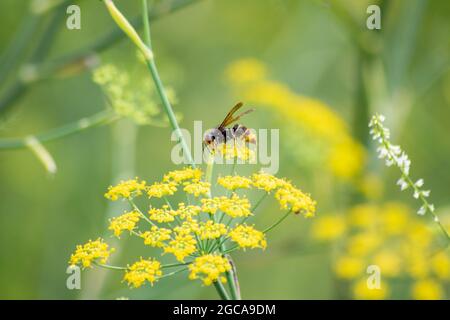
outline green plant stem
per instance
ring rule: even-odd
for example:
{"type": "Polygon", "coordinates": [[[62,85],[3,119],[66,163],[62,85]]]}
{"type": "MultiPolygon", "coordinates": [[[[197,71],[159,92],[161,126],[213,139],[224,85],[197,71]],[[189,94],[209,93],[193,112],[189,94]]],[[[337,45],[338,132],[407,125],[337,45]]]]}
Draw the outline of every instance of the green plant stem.
{"type": "MultiPolygon", "coordinates": [[[[33,136],[40,142],[46,142],[62,138],[82,131],[94,127],[110,123],[120,118],[111,110],[104,110],[88,117],[82,118],[76,121],[51,130],[43,133],[28,136],[33,136]]],[[[10,138],[0,139],[0,149],[14,149],[27,147],[27,136],[22,138],[10,138]]]]}
{"type": "MultiPolygon", "coordinates": [[[[58,72],[62,72],[66,69],[86,70],[91,64],[94,53],[100,53],[107,49],[120,40],[124,39],[124,34],[119,30],[115,29],[95,40],[89,45],[77,51],[49,61],[33,64],[33,67],[38,71],[36,77],[29,81],[25,82],[19,79],[8,88],[3,94],[0,99],[0,112],[4,111],[25,94],[31,85],[43,80],[58,72]]],[[[182,0],[178,1],[172,1],[173,5],[167,5],[168,1],[156,6],[148,18],[152,21],[156,20],[168,14],[181,9],[199,0],[182,0]]],[[[142,20],[140,16],[136,16],[131,20],[131,24],[138,28],[142,26],[142,20]]],[[[13,44],[19,46],[21,44],[13,44]]],[[[31,29],[29,26],[27,29],[31,29]]]]}
{"type": "MultiPolygon", "coordinates": [[[[163,84],[161,79],[153,56],[151,57],[146,57],[147,66],[150,72],[156,87],[158,93],[161,99],[163,107],[168,117],[171,126],[177,136],[178,140],[182,147],[185,158],[189,162],[192,167],[196,167],[192,157],[191,152],[181,131],[177,120],[163,84]]],[[[148,12],[147,4],[147,0],[142,0],[142,6],[143,14],[142,14],[144,29],[145,36],[144,43],[151,49],[151,37],[148,12]]]]}
{"type": "Polygon", "coordinates": [[[222,300],[230,300],[229,294],[228,294],[223,285],[220,281],[216,281],[215,280],[214,285],[218,293],[222,300]]]}
{"type": "Polygon", "coordinates": [[[106,264],[105,264],[94,262],[95,265],[100,267],[112,270],[119,270],[124,271],[122,270],[126,270],[129,268],[124,267],[114,266],[106,264]]]}
{"type": "Polygon", "coordinates": [[[267,233],[277,226],[283,221],[285,220],[287,216],[291,213],[291,210],[290,210],[277,221],[272,225],[265,229],[265,230],[262,232],[266,234],[267,233]]]}

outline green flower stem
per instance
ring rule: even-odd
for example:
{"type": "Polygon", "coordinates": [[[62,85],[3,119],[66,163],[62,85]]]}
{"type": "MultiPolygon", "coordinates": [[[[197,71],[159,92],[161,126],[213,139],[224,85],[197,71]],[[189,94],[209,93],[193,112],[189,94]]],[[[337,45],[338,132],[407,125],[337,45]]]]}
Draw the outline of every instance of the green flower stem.
{"type": "MultiPolygon", "coordinates": [[[[446,238],[447,242],[446,246],[450,246],[450,236],[438,217],[430,207],[430,204],[426,198],[420,193],[418,188],[407,173],[402,167],[398,166],[402,177],[413,191],[419,193],[419,199],[426,208],[428,212],[430,212],[433,217],[433,221],[438,224],[439,227],[446,238]]],[[[382,143],[383,147],[387,150],[388,154],[391,159],[395,159],[395,155],[390,151],[390,146],[387,138],[383,130],[380,130],[380,136],[382,143]]]]}
{"type": "Polygon", "coordinates": [[[169,268],[181,266],[185,266],[190,264],[193,262],[187,262],[185,263],[177,263],[162,265],[161,268],[169,268]]]}
{"type": "MultiPolygon", "coordinates": [[[[74,67],[78,70],[86,70],[92,64],[94,53],[100,53],[112,46],[114,44],[123,39],[124,35],[120,30],[115,29],[95,40],[89,45],[77,51],[49,61],[44,63],[32,64],[38,72],[37,76],[30,81],[24,82],[19,79],[6,91],[0,99],[0,113],[11,105],[25,94],[32,84],[44,80],[52,75],[74,67]]],[[[199,0],[182,0],[174,1],[169,7],[166,2],[156,6],[149,17],[151,21],[156,20],[166,15],[181,9],[199,0]]],[[[142,27],[142,20],[139,15],[131,19],[131,24],[137,28],[142,27]]]]}
{"type": "Polygon", "coordinates": [[[286,214],[284,215],[277,221],[272,225],[265,229],[265,230],[262,232],[266,234],[267,233],[277,226],[284,220],[288,217],[287,216],[291,213],[291,210],[288,210],[286,214]]]}
{"type": "MultiPolygon", "coordinates": [[[[104,110],[93,115],[88,117],[82,118],[76,121],[40,134],[30,135],[32,136],[41,143],[58,139],[62,138],[69,135],[74,134],[93,127],[111,123],[119,118],[113,111],[108,109],[109,110],[104,110]]],[[[22,138],[10,138],[0,139],[0,149],[14,149],[27,147],[27,137],[22,138]]]]}
{"type": "Polygon", "coordinates": [[[145,42],[140,41],[140,38],[136,39],[135,35],[124,27],[130,27],[118,24],[143,53],[146,60],[147,66],[150,72],[156,87],[158,93],[161,99],[163,107],[168,117],[171,126],[177,136],[178,140],[182,147],[184,155],[189,163],[194,169],[196,166],[192,157],[191,152],[181,131],[177,120],[161,79],[157,68],[151,47],[151,41],[149,20],[147,4],[147,0],[142,0],[142,14],[145,37],[145,42]],[[141,45],[142,42],[144,46],[141,45]]]}
{"type": "Polygon", "coordinates": [[[157,227],[157,225],[146,216],[139,208],[134,202],[132,199],[128,199],[128,200],[130,204],[133,208],[135,210],[139,213],[144,220],[145,220],[150,224],[157,227]]]}
{"type": "Polygon", "coordinates": [[[121,271],[129,269],[125,267],[114,266],[106,264],[99,263],[94,261],[94,263],[95,265],[106,269],[115,270],[119,270],[121,271]]]}
{"type": "Polygon", "coordinates": [[[230,286],[231,294],[235,300],[241,300],[241,297],[239,283],[238,281],[236,267],[232,258],[230,255],[226,254],[225,256],[228,260],[232,268],[232,270],[231,271],[226,273],[227,281],[230,283],[234,283],[232,284],[234,285],[230,286]]]}
{"type": "Polygon", "coordinates": [[[222,283],[219,281],[215,281],[214,284],[215,287],[222,300],[230,300],[230,298],[222,283]]]}
{"type": "Polygon", "coordinates": [[[188,270],[188,268],[182,268],[180,269],[175,271],[167,274],[161,275],[163,276],[158,277],[158,279],[160,279],[172,276],[178,273],[188,270]]]}
{"type": "MultiPolygon", "coordinates": [[[[268,194],[269,193],[264,193],[264,194],[251,209],[253,216],[256,210],[260,205],[266,198],[268,194]]],[[[241,224],[243,224],[251,217],[253,217],[250,215],[246,217],[241,221],[241,224]]]]}

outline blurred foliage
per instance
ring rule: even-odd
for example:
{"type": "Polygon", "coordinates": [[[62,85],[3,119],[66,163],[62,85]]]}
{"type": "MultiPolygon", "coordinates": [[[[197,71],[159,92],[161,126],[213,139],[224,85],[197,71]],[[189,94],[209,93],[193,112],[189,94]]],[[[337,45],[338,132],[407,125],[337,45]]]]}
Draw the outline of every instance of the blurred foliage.
{"type": "MultiPolygon", "coordinates": [[[[414,208],[414,200],[398,191],[395,183],[398,172],[383,167],[367,138],[367,116],[379,111],[385,114],[395,140],[409,153],[416,176],[424,177],[438,211],[449,205],[448,188],[450,183],[449,156],[450,83],[449,66],[450,2],[435,0],[396,0],[374,1],[382,7],[382,30],[369,31],[366,26],[368,0],[248,0],[201,0],[152,22],[153,46],[161,74],[176,93],[178,103],[174,109],[183,116],[181,126],[190,130],[194,120],[203,120],[206,127],[216,125],[237,99],[256,106],[257,111],[244,119],[245,126],[256,128],[280,128],[280,173],[310,192],[318,203],[317,217],[336,212],[346,221],[359,205],[375,206],[378,213],[386,214],[385,205],[392,200],[407,208],[414,208]],[[358,181],[339,178],[317,159],[325,156],[322,150],[332,145],[306,135],[303,116],[296,120],[287,109],[276,117],[272,109],[230,86],[224,75],[231,63],[248,58],[259,60],[270,72],[270,80],[289,90],[290,95],[309,99],[339,119],[339,125],[327,124],[332,139],[344,132],[349,141],[361,146],[366,160],[358,165],[358,181]]],[[[174,167],[170,159],[170,128],[145,125],[137,127],[127,119],[44,143],[58,165],[57,175],[50,177],[29,149],[0,150],[0,251],[0,298],[130,298],[134,299],[217,298],[214,290],[188,281],[182,274],[161,282],[157,285],[130,290],[121,281],[122,274],[92,270],[83,273],[82,291],[66,289],[66,268],[70,254],[80,239],[94,239],[106,229],[108,218],[123,211],[120,204],[111,207],[103,196],[107,187],[121,178],[140,177],[153,181],[174,167]]],[[[0,4],[0,55],[19,37],[25,23],[31,36],[13,57],[20,63],[8,65],[11,71],[0,85],[0,105],[12,87],[21,95],[0,112],[0,138],[22,137],[52,129],[108,108],[101,88],[92,81],[91,65],[112,63],[128,71],[137,63],[135,50],[128,41],[115,42],[104,51],[57,73],[31,67],[40,61],[52,61],[97,42],[100,37],[116,28],[101,2],[80,0],[82,30],[67,30],[65,23],[65,8],[57,7],[38,17],[29,14],[29,0],[2,0],[0,4]]],[[[270,234],[266,252],[254,251],[235,255],[244,299],[318,299],[354,297],[352,286],[338,277],[335,268],[336,259],[346,255],[345,240],[323,242],[310,235],[318,222],[291,217],[290,221],[270,234]]],[[[448,297],[448,280],[423,278],[421,282],[407,278],[402,267],[399,274],[388,279],[394,298],[424,298],[413,292],[441,292],[440,298],[448,297]]],[[[118,265],[136,260],[143,247],[140,242],[126,238],[124,246],[115,253],[118,265]]],[[[267,202],[258,213],[256,224],[268,225],[277,211],[277,203],[267,202]]],[[[140,14],[139,1],[116,0],[117,5],[131,18],[140,14]]],[[[434,234],[436,226],[428,219],[418,219],[412,209],[405,209],[407,219],[434,234]]],[[[393,250],[387,237],[377,233],[382,248],[393,250]]],[[[332,223],[334,232],[350,230],[346,223],[332,223]]],[[[399,236],[409,246],[415,230],[399,236]]],[[[135,88],[140,88],[146,74],[138,72],[135,88]]],[[[340,160],[345,170],[349,153],[344,151],[340,160]]],[[[160,0],[154,4],[168,6],[174,1],[160,0]]],[[[245,174],[254,170],[243,165],[239,173],[245,174]]],[[[229,173],[226,166],[215,173],[229,173]]],[[[322,124],[322,116],[317,115],[317,125],[322,124]]],[[[388,263],[404,257],[398,255],[388,263]]]]}

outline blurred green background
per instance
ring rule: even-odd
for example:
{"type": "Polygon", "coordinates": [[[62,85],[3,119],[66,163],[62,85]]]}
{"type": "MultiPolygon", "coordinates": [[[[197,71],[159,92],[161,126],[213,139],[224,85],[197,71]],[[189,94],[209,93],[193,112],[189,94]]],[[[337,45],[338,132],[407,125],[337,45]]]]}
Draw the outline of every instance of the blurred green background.
{"type": "MultiPolygon", "coordinates": [[[[167,1],[154,1],[153,7],[166,9],[181,3],[187,5],[152,22],[152,39],[158,66],[164,80],[176,93],[175,111],[181,116],[181,127],[191,129],[194,120],[203,120],[207,126],[215,126],[235,102],[241,99],[226,81],[225,72],[232,61],[249,58],[258,59],[269,71],[271,79],[288,87],[295,93],[322,101],[347,124],[349,134],[367,150],[367,160],[362,172],[375,174],[377,185],[368,187],[385,189],[374,201],[396,200],[409,205],[413,215],[419,205],[409,194],[400,193],[394,183],[399,174],[395,168],[386,169],[377,161],[374,146],[368,143],[366,127],[369,115],[378,111],[386,114],[394,142],[402,145],[412,160],[412,176],[424,178],[439,213],[445,214],[449,205],[450,107],[449,43],[450,25],[450,2],[436,0],[346,1],[280,0],[239,0],[167,1]],[[375,2],[382,8],[382,30],[366,29],[367,6],[375,2]]],[[[109,204],[103,195],[107,187],[120,179],[138,176],[148,181],[159,180],[164,173],[175,168],[171,158],[170,128],[135,124],[128,118],[93,128],[44,144],[56,162],[58,172],[50,175],[28,148],[0,149],[0,299],[70,299],[85,298],[180,299],[217,298],[214,289],[186,279],[185,274],[161,281],[155,286],[129,290],[119,274],[94,270],[83,271],[82,291],[66,289],[66,264],[75,245],[104,234],[107,241],[114,241],[106,232],[108,218],[123,211],[120,204],[109,204]]],[[[101,37],[117,28],[100,1],[72,0],[81,7],[81,30],[68,30],[65,23],[67,3],[59,4],[40,15],[30,13],[30,6],[40,1],[0,0],[0,52],[3,56],[0,89],[0,139],[14,138],[47,131],[103,110],[107,107],[100,87],[92,81],[92,72],[78,61],[51,72],[54,61],[97,43],[101,37]],[[24,40],[18,52],[5,58],[11,45],[24,40]],[[28,24],[29,34],[19,34],[28,24]]],[[[293,218],[268,236],[268,247],[265,251],[251,250],[234,255],[245,299],[310,299],[353,298],[352,294],[334,274],[332,264],[337,249],[333,242],[326,244],[313,240],[310,231],[315,219],[293,218]]],[[[302,165],[304,159],[292,150],[281,147],[279,176],[286,176],[318,201],[317,217],[338,211],[344,212],[355,204],[367,201],[352,181],[337,178],[319,165],[302,165]]],[[[110,62],[124,69],[136,70],[132,81],[139,82],[148,76],[129,41],[123,37],[100,50],[86,51],[94,65],[110,62]]],[[[257,128],[279,128],[281,145],[299,133],[274,116],[274,110],[254,105],[258,110],[244,120],[247,126],[257,128]]],[[[122,266],[143,254],[137,242],[124,236],[122,249],[116,254],[116,262],[122,266]]],[[[254,221],[261,226],[269,224],[279,212],[275,201],[267,201],[254,221]]],[[[140,1],[116,0],[116,4],[128,18],[140,15],[140,1]]],[[[294,147],[307,156],[315,145],[297,143],[294,147]]],[[[412,298],[409,289],[400,289],[394,298],[412,298]]],[[[443,290],[448,292],[448,280],[439,280],[443,290]]],[[[244,167],[243,172],[248,173],[258,169],[244,167]]]]}

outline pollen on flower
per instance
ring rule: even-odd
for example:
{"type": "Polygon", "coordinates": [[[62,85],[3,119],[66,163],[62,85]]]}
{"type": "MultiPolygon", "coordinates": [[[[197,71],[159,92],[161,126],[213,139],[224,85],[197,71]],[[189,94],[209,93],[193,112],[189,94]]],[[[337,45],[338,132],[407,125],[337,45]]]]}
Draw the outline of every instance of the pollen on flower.
{"type": "Polygon", "coordinates": [[[92,263],[97,260],[101,263],[105,263],[110,255],[116,249],[112,248],[110,250],[108,244],[104,242],[101,238],[96,239],[98,240],[93,241],[89,240],[89,242],[83,245],[77,245],[75,252],[71,256],[69,263],[71,265],[80,265],[84,268],[91,267],[92,263]]]}
{"type": "Polygon", "coordinates": [[[169,172],[163,177],[163,181],[168,182],[174,182],[178,184],[179,183],[188,180],[196,180],[196,181],[200,180],[202,175],[202,171],[200,169],[196,168],[186,167],[186,168],[169,172]]]}
{"type": "Polygon", "coordinates": [[[193,280],[197,279],[201,279],[203,282],[203,284],[208,286],[217,281],[226,282],[226,278],[221,275],[226,272],[231,270],[231,266],[228,259],[216,254],[208,254],[196,258],[193,263],[189,265],[190,274],[189,275],[189,279],[193,280]]]}
{"type": "Polygon", "coordinates": [[[131,286],[137,288],[143,285],[147,281],[152,285],[162,274],[160,262],[156,260],[152,259],[147,260],[140,258],[140,260],[129,266],[125,273],[123,280],[127,282],[131,286]]]}
{"type": "Polygon", "coordinates": [[[189,194],[193,194],[195,197],[199,197],[200,195],[207,196],[210,192],[211,184],[207,182],[201,181],[189,181],[191,182],[186,182],[185,181],[183,190],[187,193],[189,194]]]}
{"type": "Polygon", "coordinates": [[[219,238],[227,233],[227,228],[224,224],[220,223],[216,223],[211,220],[206,221],[208,222],[201,222],[196,232],[199,237],[203,240],[208,239],[215,239],[219,238]]]}
{"type": "Polygon", "coordinates": [[[115,201],[121,198],[130,199],[134,197],[142,194],[146,187],[146,181],[141,181],[137,178],[129,180],[125,181],[121,181],[120,183],[115,186],[110,186],[107,193],[105,195],[106,198],[115,201]]]}
{"type": "Polygon", "coordinates": [[[217,179],[217,183],[223,187],[229,190],[233,191],[237,189],[247,189],[251,187],[252,181],[248,178],[236,175],[234,176],[228,176],[220,177],[217,179]]]}
{"type": "Polygon", "coordinates": [[[168,183],[160,182],[162,183],[156,182],[154,184],[150,185],[147,189],[147,194],[150,198],[152,197],[157,198],[161,198],[168,195],[173,195],[177,190],[176,183],[172,182],[166,182],[168,183]]]}
{"type": "Polygon", "coordinates": [[[161,223],[171,222],[174,221],[174,213],[172,210],[171,211],[167,205],[164,205],[162,209],[156,208],[152,208],[148,211],[150,219],[158,222],[161,223]]]}
{"type": "Polygon", "coordinates": [[[296,214],[301,212],[306,217],[314,217],[315,211],[316,201],[312,200],[310,196],[304,193],[300,190],[290,185],[289,185],[276,190],[275,197],[278,201],[282,209],[289,209],[296,214]]]}
{"type": "Polygon", "coordinates": [[[164,247],[164,252],[173,254],[178,261],[183,262],[186,257],[196,252],[197,250],[196,245],[196,241],[191,234],[177,234],[174,239],[169,242],[168,246],[164,247]]]}
{"type": "Polygon", "coordinates": [[[243,224],[237,226],[229,232],[229,237],[235,242],[242,248],[258,248],[266,249],[267,244],[264,233],[255,229],[254,227],[243,224]]]}
{"type": "Polygon", "coordinates": [[[245,143],[237,143],[232,142],[228,143],[222,143],[217,146],[215,150],[215,154],[223,156],[223,158],[227,160],[238,159],[251,162],[255,159],[255,155],[254,150],[250,149],[245,143]]]}
{"type": "Polygon", "coordinates": [[[141,236],[144,240],[144,244],[147,245],[154,247],[163,247],[165,244],[164,240],[165,241],[171,239],[171,236],[172,230],[155,226],[152,226],[150,231],[145,231],[145,232],[141,234],[141,236]]]}
{"type": "Polygon", "coordinates": [[[110,221],[109,230],[113,230],[115,237],[119,237],[124,230],[127,230],[131,232],[136,226],[140,219],[140,214],[136,211],[132,211],[123,214],[120,216],[111,219],[110,221]]]}

